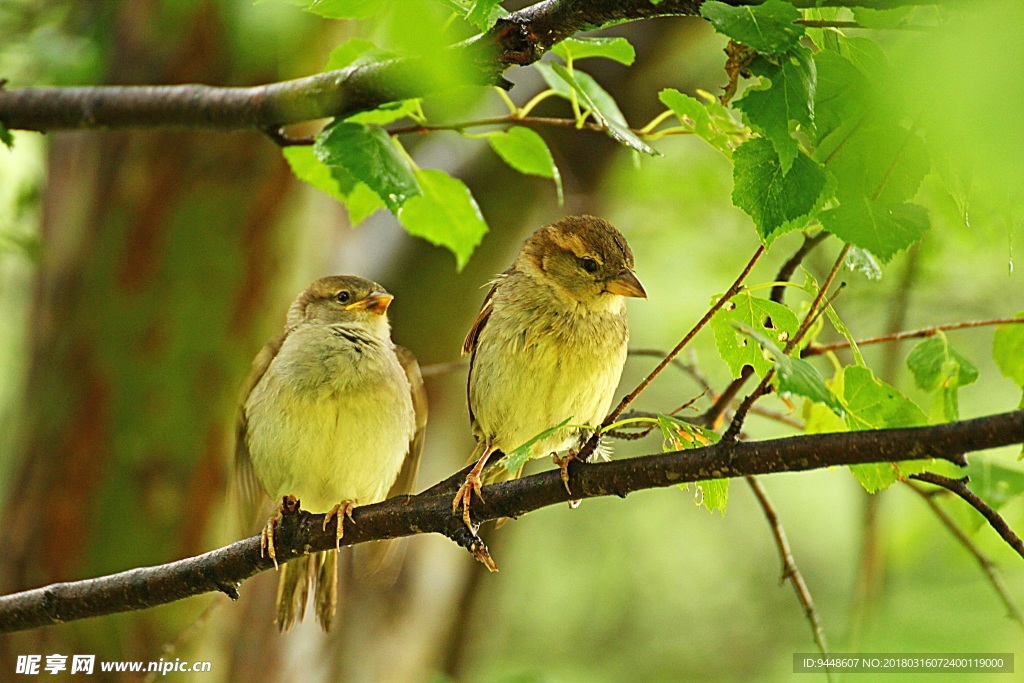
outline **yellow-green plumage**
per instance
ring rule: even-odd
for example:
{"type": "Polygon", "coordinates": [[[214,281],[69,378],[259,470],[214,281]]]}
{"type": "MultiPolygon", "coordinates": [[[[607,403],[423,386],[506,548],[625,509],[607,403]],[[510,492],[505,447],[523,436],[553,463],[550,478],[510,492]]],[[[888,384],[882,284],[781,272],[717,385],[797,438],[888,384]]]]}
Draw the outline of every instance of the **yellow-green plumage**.
{"type": "MultiPolygon", "coordinates": [[[[241,409],[236,444],[236,466],[240,488],[252,499],[264,493],[276,502],[289,495],[297,498],[304,510],[321,514],[344,502],[362,506],[380,501],[392,493],[410,491],[418,460],[426,414],[422,383],[414,357],[392,343],[385,312],[391,297],[377,284],[355,277],[332,277],[316,281],[291,305],[285,334],[257,356],[241,409]]],[[[314,587],[318,620],[329,630],[336,605],[336,551],[295,559],[282,567],[279,581],[277,623],[282,630],[302,619],[310,584],[314,587]]]]}

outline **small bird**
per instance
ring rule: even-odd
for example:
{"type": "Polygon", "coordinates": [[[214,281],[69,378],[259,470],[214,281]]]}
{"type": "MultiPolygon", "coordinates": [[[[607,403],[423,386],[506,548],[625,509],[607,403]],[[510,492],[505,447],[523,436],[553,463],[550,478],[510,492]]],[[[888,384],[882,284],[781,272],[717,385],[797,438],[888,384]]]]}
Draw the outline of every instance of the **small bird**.
{"type": "MultiPolygon", "coordinates": [[[[328,513],[323,525],[336,516],[338,541],[343,537],[343,514],[351,520],[353,508],[411,491],[421,453],[426,417],[426,398],[418,364],[410,352],[392,343],[386,312],[394,297],[374,282],[351,276],[332,276],[315,281],[290,305],[284,334],[268,343],[255,358],[243,393],[236,425],[236,481],[247,508],[256,509],[265,494],[282,505],[262,530],[262,545],[277,564],[273,533],[284,512],[299,506],[313,513],[328,513]]],[[[336,607],[337,585],[337,549],[286,562],[279,575],[276,622],[282,631],[303,618],[311,581],[314,585],[317,616],[323,629],[329,631],[336,607]]]]}
{"type": "MultiPolygon", "coordinates": [[[[461,349],[471,357],[468,384],[468,399],[471,423],[477,445],[473,455],[476,463],[453,501],[453,515],[461,505],[463,521],[472,530],[469,510],[473,493],[480,497],[481,473],[494,451],[511,452],[546,430],[568,420],[577,425],[598,425],[608,411],[626,359],[628,335],[627,315],[624,297],[646,298],[646,292],[633,271],[634,257],[622,234],[605,220],[587,215],[566,217],[535,232],[524,245],[512,266],[494,281],[461,349]]],[[[531,458],[579,448],[586,432],[568,425],[531,445],[531,458]]],[[[566,467],[575,451],[565,458],[556,457],[567,483],[566,467]]]]}

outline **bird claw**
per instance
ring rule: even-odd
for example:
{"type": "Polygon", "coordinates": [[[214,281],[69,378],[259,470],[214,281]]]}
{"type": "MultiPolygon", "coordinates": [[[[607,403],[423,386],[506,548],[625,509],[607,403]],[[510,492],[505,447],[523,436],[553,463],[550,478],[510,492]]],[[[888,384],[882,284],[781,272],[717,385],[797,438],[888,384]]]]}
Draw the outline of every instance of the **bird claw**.
{"type": "Polygon", "coordinates": [[[462,508],[462,519],[468,529],[473,532],[474,528],[471,520],[469,510],[474,491],[481,502],[485,502],[481,492],[482,484],[480,476],[474,472],[470,472],[453,500],[452,511],[453,515],[458,513],[458,509],[461,504],[462,508]]]}
{"type": "Polygon", "coordinates": [[[299,509],[299,501],[293,496],[289,495],[283,497],[281,503],[276,511],[267,522],[261,532],[261,539],[260,543],[261,551],[261,557],[268,555],[274,562],[275,569],[279,569],[279,565],[276,558],[276,553],[274,541],[274,535],[276,528],[285,515],[293,513],[299,509]]]}
{"type": "Polygon", "coordinates": [[[322,528],[325,532],[328,525],[331,520],[337,517],[336,536],[336,550],[340,550],[340,542],[344,535],[344,526],[342,516],[347,517],[350,522],[354,523],[353,512],[356,506],[355,501],[345,500],[331,508],[325,515],[323,522],[322,528]]]}
{"type": "MultiPolygon", "coordinates": [[[[568,467],[570,462],[574,460],[579,460],[577,451],[570,451],[564,457],[560,457],[555,453],[551,454],[554,463],[559,466],[560,472],[560,476],[566,491],[571,497],[572,493],[569,486],[568,467]]],[[[578,508],[581,502],[579,499],[572,499],[568,502],[570,509],[574,509],[578,508]]]]}

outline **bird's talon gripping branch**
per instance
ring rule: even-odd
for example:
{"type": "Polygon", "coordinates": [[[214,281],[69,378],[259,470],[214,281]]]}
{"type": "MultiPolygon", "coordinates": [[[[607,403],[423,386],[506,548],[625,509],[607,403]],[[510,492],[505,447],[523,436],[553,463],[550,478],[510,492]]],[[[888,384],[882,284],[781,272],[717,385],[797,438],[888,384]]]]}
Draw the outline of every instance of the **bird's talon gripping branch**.
{"type": "MultiPolygon", "coordinates": [[[[577,451],[571,451],[563,457],[559,457],[556,453],[552,453],[552,458],[554,463],[559,466],[561,479],[568,494],[573,495],[569,484],[568,467],[570,462],[574,460],[580,460],[577,451]]],[[[581,503],[581,500],[577,499],[573,499],[569,501],[569,509],[577,509],[581,503]]]]}
{"type": "Polygon", "coordinates": [[[353,512],[356,506],[354,502],[349,500],[345,500],[331,508],[325,515],[323,522],[322,528],[325,532],[328,525],[331,520],[337,517],[336,537],[336,550],[340,549],[340,542],[344,535],[344,531],[343,516],[348,518],[350,522],[354,523],[353,512]]]}
{"type": "Polygon", "coordinates": [[[485,502],[481,492],[482,486],[481,474],[490,456],[494,449],[488,446],[467,475],[465,480],[453,500],[452,511],[453,515],[457,514],[459,506],[463,507],[462,518],[464,523],[471,533],[475,533],[469,512],[472,498],[474,491],[482,503],[485,502]]]}
{"type": "Polygon", "coordinates": [[[473,531],[473,525],[471,520],[469,511],[472,498],[474,491],[481,502],[485,502],[481,492],[482,486],[481,479],[475,468],[467,476],[465,481],[460,488],[453,501],[453,514],[457,514],[459,506],[462,505],[462,518],[467,528],[473,531]]]}
{"type": "Polygon", "coordinates": [[[274,534],[277,526],[286,514],[291,514],[299,509],[299,501],[293,496],[289,495],[283,497],[281,503],[276,511],[267,522],[261,532],[261,557],[267,555],[274,561],[275,569],[279,569],[274,542],[274,534]]]}

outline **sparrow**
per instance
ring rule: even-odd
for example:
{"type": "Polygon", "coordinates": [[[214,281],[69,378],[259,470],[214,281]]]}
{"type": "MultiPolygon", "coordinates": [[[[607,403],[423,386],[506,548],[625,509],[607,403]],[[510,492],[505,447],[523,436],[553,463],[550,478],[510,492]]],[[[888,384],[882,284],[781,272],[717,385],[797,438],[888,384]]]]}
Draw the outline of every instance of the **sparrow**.
{"type": "MultiPolygon", "coordinates": [[[[525,243],[512,266],[494,280],[461,350],[470,357],[468,400],[472,430],[478,442],[472,456],[476,462],[452,503],[455,515],[461,505],[463,522],[473,531],[469,513],[472,495],[481,497],[481,474],[493,452],[509,453],[545,431],[567,421],[577,425],[598,425],[607,413],[626,361],[628,333],[625,297],[646,298],[646,292],[634,272],[634,257],[623,235],[608,222],[595,216],[569,216],[536,231],[525,243]]],[[[563,470],[563,481],[568,481],[565,468],[574,454],[558,459],[557,452],[579,448],[587,433],[578,426],[567,425],[530,445],[530,458],[552,453],[563,470]]]]}
{"type": "MultiPolygon", "coordinates": [[[[312,513],[326,513],[324,528],[336,516],[338,545],[343,535],[343,514],[351,520],[353,507],[380,502],[390,496],[411,492],[421,454],[427,414],[426,398],[418,364],[410,352],[392,343],[387,311],[394,297],[378,284],[354,276],[333,276],[314,281],[290,306],[284,333],[267,344],[256,357],[243,391],[236,423],[235,480],[246,507],[254,510],[265,496],[282,504],[262,529],[261,546],[277,564],[273,534],[282,514],[300,506],[312,513]]],[[[298,558],[280,568],[276,622],[282,632],[303,618],[311,582],[314,588],[317,617],[324,631],[329,630],[337,606],[337,549],[298,558]]]]}

